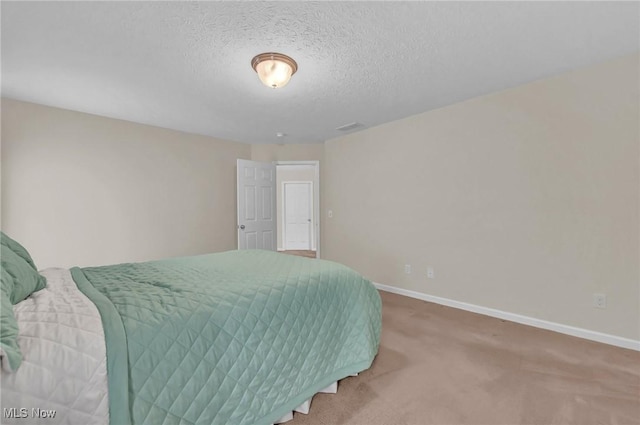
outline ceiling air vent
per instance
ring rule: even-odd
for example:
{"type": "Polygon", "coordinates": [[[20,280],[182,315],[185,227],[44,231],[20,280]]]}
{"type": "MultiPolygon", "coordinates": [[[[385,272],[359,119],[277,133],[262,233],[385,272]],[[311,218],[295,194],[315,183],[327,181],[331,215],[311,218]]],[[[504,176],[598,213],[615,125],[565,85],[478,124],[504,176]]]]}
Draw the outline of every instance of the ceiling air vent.
{"type": "Polygon", "coordinates": [[[346,132],[354,129],[363,127],[363,124],[356,122],[352,122],[336,128],[336,130],[346,132]]]}

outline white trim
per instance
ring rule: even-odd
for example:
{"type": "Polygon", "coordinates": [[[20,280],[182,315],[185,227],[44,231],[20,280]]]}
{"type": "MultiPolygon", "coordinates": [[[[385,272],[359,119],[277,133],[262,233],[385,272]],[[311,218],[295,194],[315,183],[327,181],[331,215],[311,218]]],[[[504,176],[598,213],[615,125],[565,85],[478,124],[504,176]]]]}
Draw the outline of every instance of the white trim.
{"type": "Polygon", "coordinates": [[[314,196],[313,203],[315,222],[315,238],[316,258],[321,258],[320,248],[321,250],[320,237],[320,224],[321,220],[320,211],[320,160],[301,160],[299,161],[272,161],[277,166],[281,166],[304,165],[310,165],[315,167],[314,186],[314,196]]]}
{"type": "Polygon", "coordinates": [[[314,235],[312,231],[315,227],[315,220],[313,208],[314,181],[298,181],[289,180],[281,182],[282,203],[281,206],[282,242],[283,250],[288,251],[286,229],[286,184],[305,184],[309,186],[310,192],[309,202],[310,206],[311,222],[311,227],[309,229],[309,250],[313,250],[315,244],[314,235]]]}
{"type": "Polygon", "coordinates": [[[295,165],[308,165],[315,166],[319,164],[319,160],[303,160],[297,161],[299,160],[294,160],[292,161],[275,161],[273,162],[277,165],[284,165],[288,166],[295,165]]]}
{"type": "Polygon", "coordinates": [[[531,326],[594,341],[629,349],[633,350],[640,351],[640,340],[636,340],[567,325],[494,309],[431,295],[378,283],[372,282],[376,288],[380,290],[451,307],[531,326]]]}
{"type": "Polygon", "coordinates": [[[302,171],[307,170],[315,166],[311,164],[299,164],[295,163],[297,164],[277,164],[277,166],[286,167],[287,171],[302,171]]]}

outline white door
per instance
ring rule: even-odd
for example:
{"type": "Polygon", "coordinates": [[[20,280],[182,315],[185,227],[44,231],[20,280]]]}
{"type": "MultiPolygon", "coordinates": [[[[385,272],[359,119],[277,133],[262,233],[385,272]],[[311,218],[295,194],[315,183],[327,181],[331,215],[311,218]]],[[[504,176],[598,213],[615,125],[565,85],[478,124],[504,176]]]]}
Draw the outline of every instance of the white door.
{"type": "Polygon", "coordinates": [[[237,159],[237,205],[238,249],[255,249],[276,250],[276,164],[237,159]]]}
{"type": "Polygon", "coordinates": [[[284,195],[284,223],[285,227],[284,250],[311,250],[312,210],[311,206],[312,200],[312,186],[311,182],[285,182],[283,191],[284,195]]]}

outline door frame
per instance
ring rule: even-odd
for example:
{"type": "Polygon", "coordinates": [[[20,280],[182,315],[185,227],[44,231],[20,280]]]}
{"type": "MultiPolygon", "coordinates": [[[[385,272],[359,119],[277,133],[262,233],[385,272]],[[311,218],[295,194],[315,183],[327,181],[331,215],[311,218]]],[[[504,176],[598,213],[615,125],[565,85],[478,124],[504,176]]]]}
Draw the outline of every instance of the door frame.
{"type": "Polygon", "coordinates": [[[315,170],[314,176],[313,193],[313,211],[315,220],[314,221],[314,234],[316,245],[316,258],[320,258],[321,243],[320,234],[320,223],[321,219],[320,212],[320,160],[301,160],[299,161],[274,161],[276,168],[276,174],[278,165],[303,165],[314,166],[315,170]]]}
{"type": "MultiPolygon", "coordinates": [[[[307,180],[305,181],[282,181],[282,189],[281,193],[283,194],[282,199],[281,208],[282,206],[282,241],[284,250],[288,250],[286,243],[286,198],[287,200],[286,191],[286,184],[307,184],[310,189],[310,193],[309,202],[313,208],[314,182],[307,180]]],[[[314,229],[310,227],[309,232],[309,243],[310,251],[313,247],[315,234],[314,236],[312,233],[314,229]]],[[[316,218],[313,216],[312,225],[316,223],[316,218]]],[[[312,207],[310,208],[310,213],[315,214],[312,207]]],[[[316,240],[316,253],[318,245],[316,240]]]]}

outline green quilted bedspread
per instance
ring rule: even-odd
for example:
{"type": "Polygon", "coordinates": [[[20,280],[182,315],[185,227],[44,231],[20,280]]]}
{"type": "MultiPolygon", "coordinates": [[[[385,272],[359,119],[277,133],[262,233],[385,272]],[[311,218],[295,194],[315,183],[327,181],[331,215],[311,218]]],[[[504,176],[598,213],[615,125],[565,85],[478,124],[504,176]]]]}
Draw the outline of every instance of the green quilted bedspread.
{"type": "Polygon", "coordinates": [[[107,352],[111,425],[130,424],[176,424],[265,425],[271,423],[334,381],[369,368],[377,352],[381,325],[381,304],[379,295],[371,283],[349,268],[333,262],[290,256],[267,251],[247,250],[150,262],[72,269],[72,274],[78,286],[98,307],[104,324],[107,352]]]}

